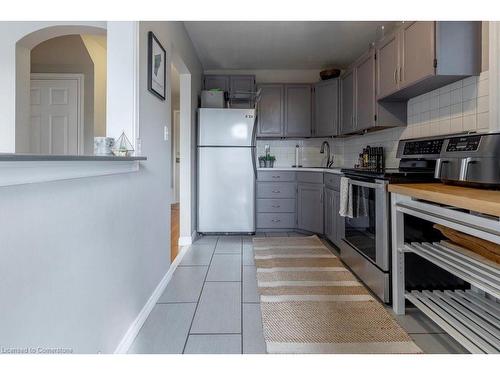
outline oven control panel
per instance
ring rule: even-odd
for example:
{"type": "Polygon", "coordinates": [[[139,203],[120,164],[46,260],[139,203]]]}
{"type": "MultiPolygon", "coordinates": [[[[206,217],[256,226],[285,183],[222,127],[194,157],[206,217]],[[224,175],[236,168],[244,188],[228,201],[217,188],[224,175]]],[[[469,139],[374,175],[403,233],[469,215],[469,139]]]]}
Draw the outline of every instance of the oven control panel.
{"type": "Polygon", "coordinates": [[[444,140],[445,139],[435,139],[431,140],[426,140],[414,141],[406,142],[404,147],[403,154],[404,156],[421,155],[436,155],[440,154],[444,140]]]}
{"type": "Polygon", "coordinates": [[[481,141],[481,136],[475,136],[471,137],[465,137],[453,138],[449,139],[447,147],[445,152],[464,152],[477,151],[479,147],[480,139],[481,141]]]}

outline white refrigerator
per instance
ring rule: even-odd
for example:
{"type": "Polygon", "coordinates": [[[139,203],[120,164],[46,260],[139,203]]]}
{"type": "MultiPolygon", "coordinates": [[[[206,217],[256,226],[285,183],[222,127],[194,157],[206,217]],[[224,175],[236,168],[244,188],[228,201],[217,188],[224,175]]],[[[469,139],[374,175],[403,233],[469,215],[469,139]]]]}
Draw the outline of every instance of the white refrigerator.
{"type": "Polygon", "coordinates": [[[198,170],[198,233],[250,233],[255,232],[255,188],[256,172],[255,141],[256,111],[252,109],[232,109],[200,108],[198,122],[197,164],[198,170]]]}

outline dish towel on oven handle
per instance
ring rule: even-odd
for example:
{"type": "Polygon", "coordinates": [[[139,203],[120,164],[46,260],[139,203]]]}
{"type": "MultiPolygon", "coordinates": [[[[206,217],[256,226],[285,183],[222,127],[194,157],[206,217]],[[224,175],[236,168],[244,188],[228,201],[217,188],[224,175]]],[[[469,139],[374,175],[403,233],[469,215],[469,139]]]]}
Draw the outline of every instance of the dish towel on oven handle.
{"type": "Polygon", "coordinates": [[[341,177],[340,184],[340,205],[339,214],[344,217],[353,218],[353,211],[352,190],[352,186],[349,182],[349,178],[345,177],[341,177]]]}

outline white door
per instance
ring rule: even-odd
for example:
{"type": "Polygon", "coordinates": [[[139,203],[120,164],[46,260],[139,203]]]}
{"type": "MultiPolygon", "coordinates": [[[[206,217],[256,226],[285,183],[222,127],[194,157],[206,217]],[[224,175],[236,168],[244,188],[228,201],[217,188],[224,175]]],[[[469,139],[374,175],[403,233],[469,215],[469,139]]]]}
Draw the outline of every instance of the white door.
{"type": "Polygon", "coordinates": [[[30,140],[30,152],[44,154],[78,154],[80,138],[79,131],[79,104],[80,96],[79,79],[31,79],[31,117],[30,140]]]}

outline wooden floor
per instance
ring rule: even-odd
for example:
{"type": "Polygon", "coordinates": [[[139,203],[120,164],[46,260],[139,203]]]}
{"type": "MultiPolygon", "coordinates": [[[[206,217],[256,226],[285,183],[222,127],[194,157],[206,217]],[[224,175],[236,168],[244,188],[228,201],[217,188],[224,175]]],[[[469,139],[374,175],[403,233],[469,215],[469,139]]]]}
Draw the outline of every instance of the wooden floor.
{"type": "Polygon", "coordinates": [[[171,205],[171,261],[173,261],[176,257],[178,253],[179,228],[179,204],[177,203],[171,205]]]}

